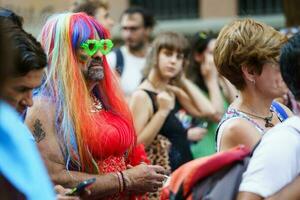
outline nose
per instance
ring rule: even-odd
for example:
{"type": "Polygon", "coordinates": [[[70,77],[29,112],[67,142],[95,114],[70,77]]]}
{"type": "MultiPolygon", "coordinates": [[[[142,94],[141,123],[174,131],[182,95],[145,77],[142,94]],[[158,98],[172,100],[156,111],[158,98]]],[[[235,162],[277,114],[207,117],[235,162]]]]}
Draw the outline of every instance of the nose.
{"type": "Polygon", "coordinates": [[[177,54],[173,54],[170,59],[172,63],[175,63],[177,60],[177,54]]]}
{"type": "Polygon", "coordinates": [[[130,38],[131,34],[131,31],[128,29],[122,29],[122,35],[124,39],[126,39],[130,38]]]}
{"type": "Polygon", "coordinates": [[[26,94],[22,100],[21,101],[22,106],[27,107],[31,107],[33,104],[33,98],[32,91],[31,91],[27,93],[26,94]]]}
{"type": "Polygon", "coordinates": [[[99,51],[101,50],[98,50],[92,57],[94,60],[101,61],[102,59],[103,54],[99,51]]]}

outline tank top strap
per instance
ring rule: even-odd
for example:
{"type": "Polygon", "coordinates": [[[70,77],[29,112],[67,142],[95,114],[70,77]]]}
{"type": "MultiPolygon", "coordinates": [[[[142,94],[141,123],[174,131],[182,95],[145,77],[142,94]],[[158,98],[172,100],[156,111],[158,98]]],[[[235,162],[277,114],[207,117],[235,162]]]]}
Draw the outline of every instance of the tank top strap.
{"type": "Polygon", "coordinates": [[[241,112],[236,109],[232,108],[229,108],[226,113],[225,113],[218,126],[219,127],[226,121],[229,119],[234,118],[240,118],[244,119],[248,121],[256,127],[259,131],[260,132],[263,134],[265,131],[260,125],[253,120],[247,115],[245,113],[241,112]]]}
{"type": "Polygon", "coordinates": [[[156,99],[157,93],[149,90],[143,89],[142,89],[145,93],[146,91],[146,93],[149,97],[151,100],[154,114],[158,109],[158,107],[156,99]]]}

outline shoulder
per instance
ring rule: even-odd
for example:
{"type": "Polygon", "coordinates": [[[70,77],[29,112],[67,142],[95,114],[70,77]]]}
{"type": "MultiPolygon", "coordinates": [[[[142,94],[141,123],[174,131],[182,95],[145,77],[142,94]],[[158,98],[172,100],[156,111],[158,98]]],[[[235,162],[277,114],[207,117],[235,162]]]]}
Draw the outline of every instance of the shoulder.
{"type": "MultiPolygon", "coordinates": [[[[240,186],[240,191],[252,192],[264,197],[274,194],[276,192],[293,180],[300,173],[300,163],[299,159],[300,153],[300,134],[296,130],[289,127],[290,119],[289,119],[267,132],[263,137],[260,143],[256,149],[251,159],[248,167],[245,173],[244,173],[242,182],[240,186]]],[[[299,124],[300,119],[298,119],[299,124]]]]}
{"type": "Polygon", "coordinates": [[[295,144],[300,144],[300,117],[295,116],[289,118],[282,123],[278,124],[273,128],[268,131],[264,136],[262,140],[262,144],[267,143],[273,144],[277,148],[278,147],[274,144],[278,144],[279,147],[283,145],[292,144],[297,145],[295,144]]]}
{"type": "Polygon", "coordinates": [[[54,116],[55,112],[55,104],[48,99],[43,97],[39,97],[34,99],[34,103],[32,107],[28,108],[26,119],[26,120],[32,118],[38,118],[36,117],[43,118],[49,118],[54,116]]]}
{"type": "MultiPolygon", "coordinates": [[[[26,124],[32,132],[35,137],[37,132],[40,133],[37,135],[43,136],[44,131],[45,132],[52,132],[53,128],[54,128],[55,108],[54,104],[51,102],[46,98],[36,98],[34,101],[34,105],[30,108],[28,109],[25,121],[26,124]]],[[[36,138],[37,142],[38,142],[37,138],[36,138]]]]}
{"type": "Polygon", "coordinates": [[[132,95],[130,100],[130,104],[131,106],[136,105],[144,106],[150,103],[151,105],[151,100],[149,96],[146,91],[145,91],[142,89],[138,88],[132,95]]]}
{"type": "Polygon", "coordinates": [[[257,129],[251,123],[246,120],[242,118],[231,118],[221,126],[223,127],[221,142],[221,145],[222,149],[226,149],[235,146],[239,144],[243,144],[249,147],[253,147],[256,144],[260,137],[260,135],[257,129]]]}

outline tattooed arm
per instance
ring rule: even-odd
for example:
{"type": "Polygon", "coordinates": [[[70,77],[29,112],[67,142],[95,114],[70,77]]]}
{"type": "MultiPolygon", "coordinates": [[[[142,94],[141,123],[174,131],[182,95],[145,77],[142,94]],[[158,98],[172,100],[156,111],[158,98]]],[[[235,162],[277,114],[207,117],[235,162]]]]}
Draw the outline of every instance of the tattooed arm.
{"type": "MultiPolygon", "coordinates": [[[[113,173],[102,175],[89,174],[84,172],[70,171],[66,170],[64,159],[59,145],[54,122],[55,116],[55,108],[47,102],[39,101],[35,101],[33,107],[29,109],[25,122],[31,130],[35,137],[40,151],[47,167],[51,178],[54,183],[68,188],[76,186],[78,183],[87,179],[95,177],[96,181],[91,188],[91,195],[88,199],[96,198],[97,199],[114,194],[119,193],[119,182],[117,173],[113,173]]],[[[158,187],[161,187],[165,172],[163,167],[142,164],[127,170],[123,171],[125,179],[127,192],[132,194],[142,194],[148,192],[152,192],[156,191],[158,187]]]]}
{"type": "Polygon", "coordinates": [[[45,138],[46,135],[44,130],[43,129],[41,122],[39,119],[36,119],[33,126],[33,135],[34,137],[36,142],[38,143],[45,138]]]}

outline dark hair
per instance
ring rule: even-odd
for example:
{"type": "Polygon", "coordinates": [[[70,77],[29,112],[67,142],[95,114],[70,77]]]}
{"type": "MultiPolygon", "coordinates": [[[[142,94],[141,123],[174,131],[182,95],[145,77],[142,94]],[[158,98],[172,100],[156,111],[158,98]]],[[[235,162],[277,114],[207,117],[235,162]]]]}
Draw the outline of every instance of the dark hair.
{"type": "Polygon", "coordinates": [[[73,10],[73,12],[83,12],[90,16],[93,16],[93,18],[96,14],[97,9],[101,7],[107,9],[108,9],[108,5],[102,2],[98,1],[86,1],[86,2],[79,4],[77,4],[73,10]]]}
{"type": "Polygon", "coordinates": [[[142,15],[144,24],[145,29],[146,28],[152,28],[154,27],[156,22],[155,21],[153,14],[149,11],[141,7],[133,6],[135,7],[130,7],[124,11],[122,15],[121,14],[121,19],[125,14],[130,15],[138,13],[142,15]]]}
{"type": "Polygon", "coordinates": [[[15,75],[19,75],[22,76],[33,70],[36,70],[44,68],[47,64],[47,60],[46,55],[41,45],[32,35],[28,33],[23,30],[20,30],[12,34],[13,44],[13,48],[14,48],[16,52],[15,67],[15,75]]]}
{"type": "Polygon", "coordinates": [[[203,90],[207,92],[208,92],[208,89],[199,68],[201,63],[197,63],[194,58],[194,53],[198,53],[202,54],[207,48],[210,41],[216,38],[216,34],[215,36],[212,32],[197,32],[191,39],[190,44],[191,48],[191,52],[189,56],[189,65],[190,66],[186,67],[185,73],[187,77],[188,78],[192,81],[199,87],[203,90]]]}
{"type": "Polygon", "coordinates": [[[282,47],[280,57],[280,65],[282,76],[286,84],[293,94],[298,101],[300,100],[300,34],[298,33],[293,36],[293,37],[289,39],[287,43],[282,47]]]}
{"type": "Polygon", "coordinates": [[[0,21],[6,27],[5,31],[9,36],[10,41],[11,39],[11,51],[14,55],[14,65],[12,71],[12,76],[22,76],[28,73],[29,71],[34,70],[41,69],[45,67],[47,63],[46,55],[40,44],[32,35],[28,33],[23,30],[22,25],[23,19],[11,11],[7,9],[1,8],[0,11],[0,21]]]}
{"type": "Polygon", "coordinates": [[[9,20],[19,27],[22,28],[23,24],[23,18],[20,16],[16,14],[12,11],[8,9],[0,7],[0,20],[9,20]]]}
{"type": "Polygon", "coordinates": [[[9,37],[9,33],[7,30],[7,26],[0,19],[0,95],[2,98],[2,90],[6,79],[9,75],[13,67],[10,66],[13,66],[13,54],[14,56],[11,46],[12,46],[11,43],[12,42],[9,37]]]}

